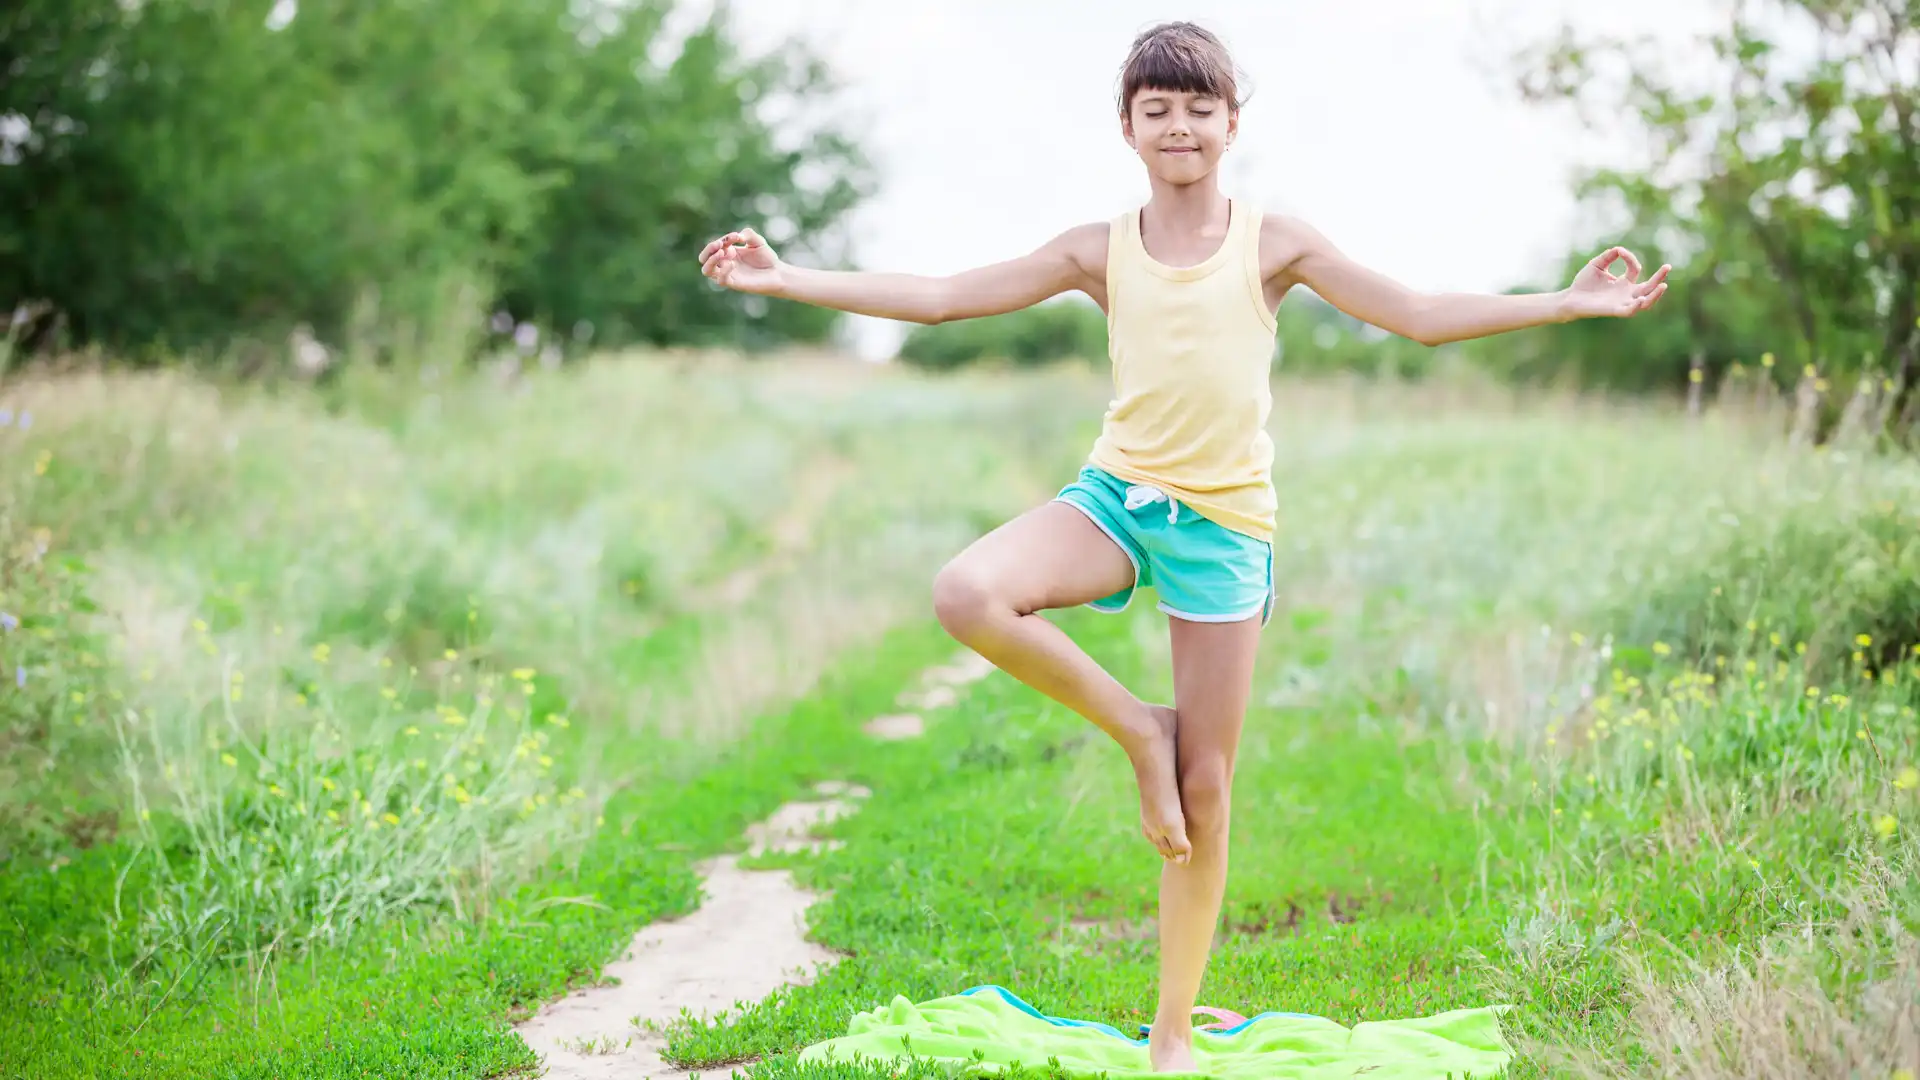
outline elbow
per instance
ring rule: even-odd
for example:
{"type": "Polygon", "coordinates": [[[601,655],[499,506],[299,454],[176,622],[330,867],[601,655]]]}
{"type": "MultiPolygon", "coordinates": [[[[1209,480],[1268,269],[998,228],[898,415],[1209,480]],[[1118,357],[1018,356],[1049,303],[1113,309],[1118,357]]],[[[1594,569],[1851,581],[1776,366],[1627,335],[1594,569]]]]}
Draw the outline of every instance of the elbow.
{"type": "Polygon", "coordinates": [[[918,305],[910,321],[926,326],[935,326],[954,321],[961,316],[956,307],[956,302],[950,282],[946,279],[934,279],[927,290],[922,303],[918,305]]]}
{"type": "Polygon", "coordinates": [[[1410,306],[1402,320],[1402,328],[1398,331],[1402,336],[1425,347],[1432,348],[1449,343],[1452,339],[1443,326],[1438,306],[1432,297],[1418,296],[1410,306]]]}

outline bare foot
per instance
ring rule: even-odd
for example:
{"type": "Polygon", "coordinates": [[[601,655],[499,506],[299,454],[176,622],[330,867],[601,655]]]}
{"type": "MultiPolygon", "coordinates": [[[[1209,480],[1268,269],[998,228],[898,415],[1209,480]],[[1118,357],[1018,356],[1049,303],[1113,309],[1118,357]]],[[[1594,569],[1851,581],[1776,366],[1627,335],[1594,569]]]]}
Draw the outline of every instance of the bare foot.
{"type": "Polygon", "coordinates": [[[1190,1024],[1179,1028],[1174,1024],[1155,1021],[1149,1033],[1149,1051],[1152,1070],[1156,1072],[1187,1072],[1198,1071],[1192,1048],[1193,1032],[1190,1024]]]}
{"type": "Polygon", "coordinates": [[[1153,727],[1137,743],[1125,748],[1135,769],[1140,794],[1142,831],[1165,858],[1184,864],[1191,855],[1191,847],[1186,833],[1178,789],[1175,734],[1176,714],[1173,708],[1151,704],[1147,713],[1153,727]]]}

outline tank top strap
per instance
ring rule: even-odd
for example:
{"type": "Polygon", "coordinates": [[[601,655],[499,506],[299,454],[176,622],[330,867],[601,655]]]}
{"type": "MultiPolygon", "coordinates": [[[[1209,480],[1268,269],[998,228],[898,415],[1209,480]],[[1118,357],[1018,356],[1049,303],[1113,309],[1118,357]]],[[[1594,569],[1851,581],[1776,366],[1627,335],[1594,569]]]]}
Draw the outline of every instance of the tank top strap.
{"type": "Polygon", "coordinates": [[[1236,201],[1233,205],[1239,231],[1238,240],[1241,246],[1240,264],[1251,301],[1261,324],[1268,333],[1278,333],[1277,318],[1267,304],[1265,284],[1261,270],[1261,242],[1264,211],[1259,205],[1236,201]]]}
{"type": "Polygon", "coordinates": [[[1121,281],[1127,270],[1132,269],[1136,251],[1139,246],[1132,232],[1137,227],[1136,212],[1131,210],[1119,214],[1110,219],[1108,246],[1106,259],[1108,310],[1110,314],[1117,309],[1121,281]]]}

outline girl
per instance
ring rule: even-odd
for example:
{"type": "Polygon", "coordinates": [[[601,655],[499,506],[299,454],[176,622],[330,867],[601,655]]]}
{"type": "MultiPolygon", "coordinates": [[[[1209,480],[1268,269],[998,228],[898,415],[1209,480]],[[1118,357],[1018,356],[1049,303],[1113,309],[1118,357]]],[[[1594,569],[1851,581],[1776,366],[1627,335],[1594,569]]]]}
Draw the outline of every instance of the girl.
{"type": "Polygon", "coordinates": [[[940,571],[932,585],[934,609],[947,632],[1009,674],[1077,712],[1114,738],[1132,761],[1139,787],[1142,831],[1165,859],[1161,884],[1159,1001],[1148,1044],[1155,1070],[1193,1069],[1191,1018],[1225,888],[1231,778],[1260,635],[1273,609],[1274,447],[1267,430],[1277,305],[1299,285],[1360,320],[1430,346],[1583,317],[1631,315],[1649,309],[1666,292],[1667,265],[1642,282],[1636,256],[1617,246],[1595,256],[1561,292],[1525,295],[1421,294],[1352,261],[1308,224],[1223,196],[1216,168],[1236,137],[1241,101],[1234,64],[1216,37],[1189,22],[1159,25],[1138,36],[1122,69],[1117,105],[1121,134],[1145,167],[1152,196],[1139,210],[1069,229],[1023,257],[944,277],[816,270],[785,264],[751,228],[718,237],[700,251],[704,274],[735,290],[925,325],[1014,311],[1072,289],[1088,294],[1106,312],[1115,394],[1085,468],[1057,496],[978,539],[940,571]],[[1142,585],[1153,585],[1169,618],[1175,694],[1172,709],[1139,700],[1037,612],[1079,605],[1119,612],[1142,585]],[[1607,269],[1624,260],[1624,277],[1607,269]]]}

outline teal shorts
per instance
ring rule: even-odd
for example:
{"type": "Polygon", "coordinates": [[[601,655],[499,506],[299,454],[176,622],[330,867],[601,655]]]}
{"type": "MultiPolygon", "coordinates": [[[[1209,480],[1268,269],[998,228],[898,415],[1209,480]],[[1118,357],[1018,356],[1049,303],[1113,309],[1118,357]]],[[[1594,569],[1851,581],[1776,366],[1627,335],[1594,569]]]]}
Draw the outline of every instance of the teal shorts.
{"type": "Polygon", "coordinates": [[[1126,610],[1137,588],[1153,586],[1159,596],[1158,610],[1185,620],[1199,622],[1237,622],[1258,616],[1263,626],[1270,620],[1275,599],[1271,545],[1222,526],[1149,485],[1131,485],[1091,465],[1083,467],[1076,481],[1062,489],[1056,498],[1081,511],[1122,549],[1133,565],[1136,581],[1130,586],[1087,605],[1095,610],[1110,613],[1126,610]]]}

